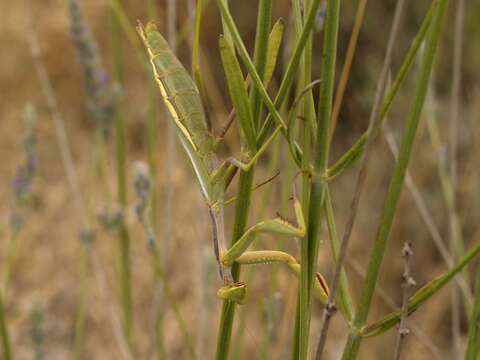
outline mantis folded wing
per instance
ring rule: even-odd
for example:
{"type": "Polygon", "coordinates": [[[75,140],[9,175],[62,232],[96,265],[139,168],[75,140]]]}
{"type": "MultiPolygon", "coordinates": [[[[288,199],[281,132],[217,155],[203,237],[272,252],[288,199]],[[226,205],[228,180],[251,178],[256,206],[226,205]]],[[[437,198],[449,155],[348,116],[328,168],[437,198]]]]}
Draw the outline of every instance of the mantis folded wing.
{"type": "Polygon", "coordinates": [[[215,255],[219,264],[219,272],[225,282],[231,282],[231,276],[225,272],[219,261],[220,247],[225,247],[225,241],[223,221],[223,209],[224,183],[221,177],[212,178],[219,164],[215,152],[215,139],[208,129],[208,126],[197,87],[183,66],[171,51],[166,41],[158,31],[153,23],[148,23],[145,29],[140,23],[137,29],[147,49],[154,76],[159,88],[165,104],[176,126],[177,134],[180,141],[191,162],[208,206],[213,228],[213,235],[215,255]]]}

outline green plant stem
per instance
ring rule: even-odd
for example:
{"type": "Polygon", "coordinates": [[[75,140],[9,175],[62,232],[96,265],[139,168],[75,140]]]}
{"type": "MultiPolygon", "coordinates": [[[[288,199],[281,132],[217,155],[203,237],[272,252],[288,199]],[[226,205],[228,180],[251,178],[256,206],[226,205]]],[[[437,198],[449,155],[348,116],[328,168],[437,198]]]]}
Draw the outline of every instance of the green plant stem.
{"type": "Polygon", "coordinates": [[[324,178],[327,168],[329,145],[329,126],[332,108],[333,88],[334,83],[340,8],[340,0],[328,0],[327,5],[322,61],[320,93],[318,109],[318,120],[316,142],[314,149],[314,160],[310,194],[310,198],[307,225],[307,236],[301,242],[301,268],[299,296],[300,303],[299,334],[299,359],[304,360],[308,359],[308,343],[311,311],[311,295],[318,253],[319,239],[319,234],[326,184],[324,178]]]}
{"type": "Polygon", "coordinates": [[[83,359],[83,347],[85,328],[86,312],[88,292],[88,265],[89,253],[88,244],[83,243],[79,245],[83,247],[83,248],[80,254],[80,288],[79,301],[75,326],[74,349],[74,359],[78,360],[83,359]]]}
{"type": "MultiPolygon", "coordinates": [[[[272,16],[272,0],[261,0],[258,5],[255,44],[253,59],[254,64],[260,78],[263,79],[266,67],[267,59],[267,55],[268,41],[271,28],[272,16]]],[[[257,129],[259,127],[262,107],[261,106],[261,97],[257,87],[252,87],[250,94],[250,101],[253,115],[254,123],[257,129]]]]}
{"type": "MultiPolygon", "coordinates": [[[[306,43],[312,29],[321,0],[312,0],[310,8],[305,19],[302,31],[295,45],[294,49],[287,66],[277,94],[275,98],[274,104],[276,108],[280,107],[286,99],[290,88],[295,78],[306,43]]],[[[257,137],[257,146],[263,144],[274,124],[272,114],[268,114],[268,115],[257,137]]]]}
{"type": "MultiPolygon", "coordinates": [[[[257,25],[257,34],[255,42],[254,63],[255,69],[260,79],[262,79],[265,69],[268,44],[268,37],[270,32],[272,11],[272,0],[263,0],[259,2],[259,7],[257,25]]],[[[248,172],[241,172],[239,180],[239,188],[237,196],[234,225],[232,237],[231,245],[235,244],[242,236],[246,227],[251,199],[251,190],[253,182],[254,172],[254,166],[248,172]]],[[[235,303],[228,301],[224,301],[222,309],[219,331],[217,338],[216,360],[228,359],[229,348],[235,310],[235,303]]],[[[258,125],[261,115],[261,96],[259,87],[253,87],[250,96],[250,104],[254,118],[254,123],[258,125]]],[[[225,40],[234,42],[230,35],[234,29],[226,24],[228,21],[223,14],[222,19],[224,26],[225,40]]],[[[240,266],[235,263],[232,267],[232,274],[234,281],[238,281],[240,273],[240,266]]],[[[219,0],[219,5],[228,12],[228,1],[219,0]]],[[[249,148],[248,151],[255,152],[255,148],[249,148]]]]}
{"type": "MultiPolygon", "coordinates": [[[[231,245],[235,244],[240,239],[244,232],[246,227],[251,198],[251,190],[253,182],[254,168],[253,168],[246,172],[242,171],[239,178],[239,189],[237,195],[235,214],[231,245]]],[[[231,301],[223,301],[219,330],[217,337],[216,358],[218,360],[223,360],[228,359],[228,356],[233,323],[235,312],[235,303],[231,301]]],[[[234,263],[232,267],[232,274],[234,281],[238,281],[240,274],[240,264],[234,263]]]]}
{"type": "MultiPolygon", "coordinates": [[[[145,135],[147,145],[148,163],[152,185],[150,192],[150,202],[149,215],[150,223],[155,234],[158,235],[158,213],[157,190],[156,186],[157,180],[157,169],[158,153],[157,148],[158,126],[157,122],[158,108],[158,90],[157,85],[154,79],[151,75],[149,68],[148,85],[148,102],[147,123],[145,135]]],[[[162,298],[158,303],[152,305],[158,307],[153,311],[157,315],[155,320],[154,335],[157,359],[166,359],[166,353],[164,327],[164,312],[162,308],[165,304],[162,298]]],[[[153,251],[155,252],[152,263],[154,269],[153,275],[155,287],[162,287],[163,280],[156,269],[156,259],[160,257],[158,245],[153,251]]],[[[146,5],[146,12],[150,20],[156,19],[156,6],[154,0],[147,0],[146,5]]]]}
{"type": "MultiPolygon", "coordinates": [[[[130,254],[130,242],[128,229],[123,217],[118,225],[120,269],[121,302],[122,304],[124,333],[131,351],[133,352],[134,346],[133,311],[131,281],[130,254]]],[[[117,200],[122,212],[127,208],[127,190],[126,141],[126,137],[124,120],[119,106],[115,115],[115,145],[117,189],[117,200]]],[[[111,13],[111,31],[112,67],[113,79],[119,83],[122,81],[122,54],[120,26],[118,18],[115,14],[115,7],[120,5],[121,0],[111,0],[112,9],[111,13]]]]}
{"type": "MultiPolygon", "coordinates": [[[[305,136],[308,126],[305,120],[304,125],[304,139],[302,150],[303,154],[300,165],[302,170],[302,195],[301,200],[303,213],[307,218],[309,193],[310,189],[309,187],[310,181],[309,177],[310,157],[310,150],[308,140],[305,136]]],[[[295,42],[298,42],[303,27],[302,10],[300,0],[292,0],[292,10],[295,42]]],[[[292,342],[292,360],[296,359],[298,355],[299,343],[299,310],[300,302],[298,293],[295,317],[295,323],[292,342]]],[[[305,85],[304,81],[305,61],[305,54],[302,54],[300,61],[300,66],[295,94],[296,98],[301,92],[305,85]]],[[[307,36],[305,47],[306,49],[308,41],[311,45],[311,36],[307,36]]],[[[299,113],[300,116],[304,117],[304,111],[306,107],[304,106],[299,113]]],[[[293,128],[288,131],[293,132],[293,128]]]]}
{"type": "Polygon", "coordinates": [[[358,332],[366,322],[382,261],[402,188],[415,137],[427,90],[429,80],[433,66],[435,54],[441,31],[442,22],[447,2],[446,0],[439,0],[438,6],[435,10],[430,31],[427,38],[425,51],[422,58],[417,83],[415,90],[413,102],[408,115],[400,147],[398,161],[395,166],[393,175],[390,183],[385,202],[382,218],[373,247],[368,265],[366,278],[362,288],[359,305],[356,312],[348,340],[343,353],[343,359],[356,359],[359,350],[361,339],[358,332]]]}
{"type": "Polygon", "coordinates": [[[16,256],[17,240],[19,232],[18,230],[10,231],[10,235],[7,248],[7,254],[6,259],[2,267],[2,280],[1,287],[0,292],[1,291],[5,300],[7,299],[10,280],[13,263],[16,256]]]}
{"type": "Polygon", "coordinates": [[[400,27],[406,0],[397,1],[386,51],[382,67],[376,87],[375,95],[368,126],[368,134],[365,147],[365,151],[358,174],[352,199],[349,208],[349,212],[336,262],[334,275],[330,283],[330,292],[327,305],[324,310],[322,318],[320,334],[317,345],[316,355],[316,359],[321,359],[327,336],[330,320],[334,312],[336,296],[336,293],[346,256],[348,247],[358,211],[359,204],[364,186],[368,173],[370,158],[373,149],[372,145],[378,136],[379,132],[378,124],[381,120],[379,114],[383,97],[387,82],[388,75],[393,53],[400,27]]]}
{"type": "Polygon", "coordinates": [[[465,360],[476,360],[480,351],[479,339],[479,332],[480,310],[480,266],[477,266],[477,270],[475,280],[475,289],[474,302],[469,319],[468,339],[466,352],[465,355],[465,360]]]}
{"type": "Polygon", "coordinates": [[[6,360],[11,360],[12,358],[12,354],[10,342],[7,325],[6,322],[4,306],[3,305],[2,295],[0,292],[0,340],[2,351],[3,359],[6,360]]]}

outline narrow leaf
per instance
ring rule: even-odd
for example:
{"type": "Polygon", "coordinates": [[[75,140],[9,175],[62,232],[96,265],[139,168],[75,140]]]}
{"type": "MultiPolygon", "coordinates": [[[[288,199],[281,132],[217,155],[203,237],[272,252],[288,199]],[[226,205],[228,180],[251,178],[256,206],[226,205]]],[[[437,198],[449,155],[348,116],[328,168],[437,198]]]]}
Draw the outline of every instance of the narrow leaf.
{"type": "Polygon", "coordinates": [[[284,29],[284,23],[283,19],[279,19],[274,25],[268,39],[267,60],[263,80],[265,87],[268,87],[272,77],[277,62],[279,51],[281,45],[284,29]]]}
{"type": "Polygon", "coordinates": [[[234,108],[238,118],[242,135],[248,145],[249,150],[253,151],[256,147],[256,136],[254,128],[252,113],[244,77],[234,51],[222,35],[219,40],[219,44],[223,66],[226,77],[230,95],[234,108]]]}

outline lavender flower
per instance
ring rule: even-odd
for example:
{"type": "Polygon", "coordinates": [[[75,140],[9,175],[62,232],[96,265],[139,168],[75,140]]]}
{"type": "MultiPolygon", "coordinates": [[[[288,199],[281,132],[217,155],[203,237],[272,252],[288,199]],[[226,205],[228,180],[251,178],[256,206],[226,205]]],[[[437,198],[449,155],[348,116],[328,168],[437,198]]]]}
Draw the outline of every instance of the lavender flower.
{"type": "Polygon", "coordinates": [[[151,225],[147,213],[149,209],[151,198],[151,190],[152,186],[150,172],[147,164],[143,162],[139,161],[134,164],[134,186],[138,199],[137,203],[135,207],[135,212],[138,220],[143,226],[147,237],[147,241],[150,248],[154,248],[156,241],[155,231],[151,225]]]}
{"type": "Polygon", "coordinates": [[[98,129],[107,137],[119,100],[119,87],[117,83],[112,83],[108,74],[102,64],[96,44],[91,34],[90,28],[83,18],[80,9],[78,0],[68,0],[71,23],[71,35],[77,54],[77,60],[82,70],[88,110],[94,120],[98,129]]]}

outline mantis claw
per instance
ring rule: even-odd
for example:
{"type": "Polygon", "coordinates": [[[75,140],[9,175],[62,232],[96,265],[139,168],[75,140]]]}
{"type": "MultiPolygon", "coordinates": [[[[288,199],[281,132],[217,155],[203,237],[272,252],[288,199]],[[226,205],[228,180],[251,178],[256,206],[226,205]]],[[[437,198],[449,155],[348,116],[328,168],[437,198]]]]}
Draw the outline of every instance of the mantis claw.
{"type": "Polygon", "coordinates": [[[217,291],[217,295],[220,299],[225,300],[232,301],[238,304],[244,304],[246,296],[247,288],[246,284],[242,282],[237,282],[232,284],[224,286],[217,291]]]}

